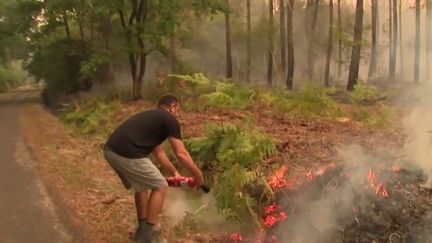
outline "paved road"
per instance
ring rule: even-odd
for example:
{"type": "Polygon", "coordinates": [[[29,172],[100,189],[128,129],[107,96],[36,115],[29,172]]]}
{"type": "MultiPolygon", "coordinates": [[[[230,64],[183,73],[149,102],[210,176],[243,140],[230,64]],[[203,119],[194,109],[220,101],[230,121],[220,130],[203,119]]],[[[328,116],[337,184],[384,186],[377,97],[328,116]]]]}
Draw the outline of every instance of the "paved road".
{"type": "Polygon", "coordinates": [[[30,97],[32,92],[24,91],[20,91],[6,94],[0,94],[0,208],[0,243],[23,242],[41,243],[60,242],[73,242],[72,234],[70,234],[63,223],[65,217],[60,217],[60,211],[54,204],[40,181],[35,175],[33,167],[33,162],[20,135],[18,120],[19,107],[26,102],[34,102],[30,97]]]}

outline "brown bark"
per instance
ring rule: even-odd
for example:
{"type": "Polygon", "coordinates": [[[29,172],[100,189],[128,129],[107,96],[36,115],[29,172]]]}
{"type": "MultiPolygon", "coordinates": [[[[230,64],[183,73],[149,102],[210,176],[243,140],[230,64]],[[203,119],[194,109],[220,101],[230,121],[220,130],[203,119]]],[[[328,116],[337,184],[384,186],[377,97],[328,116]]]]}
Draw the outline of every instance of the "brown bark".
{"type": "Polygon", "coordinates": [[[286,84],[287,88],[291,90],[293,88],[294,66],[294,56],[293,35],[293,18],[294,4],[294,0],[289,0],[287,6],[287,59],[287,73],[286,84]]]}
{"type": "Polygon", "coordinates": [[[328,37],[326,62],[325,73],[325,78],[324,83],[325,87],[329,87],[330,85],[330,78],[329,80],[330,72],[330,68],[331,58],[333,47],[333,0],[330,0],[329,3],[329,26],[328,37]]]}
{"type": "Polygon", "coordinates": [[[247,61],[246,72],[246,80],[249,84],[251,80],[251,78],[250,80],[251,66],[251,0],[247,0],[247,32],[246,57],[247,61]]]}
{"type": "MultiPolygon", "coordinates": [[[[342,73],[342,40],[339,36],[338,43],[338,77],[340,77],[342,73]]],[[[341,14],[341,0],[337,0],[337,6],[338,24],[338,35],[341,35],[342,31],[341,14]]]]}
{"type": "Polygon", "coordinates": [[[389,51],[388,68],[389,74],[388,72],[388,77],[392,76],[391,75],[391,69],[393,57],[393,35],[393,25],[392,6],[392,0],[388,0],[388,4],[389,4],[388,8],[389,22],[389,51]]]}
{"type": "Polygon", "coordinates": [[[268,9],[269,13],[269,25],[268,42],[269,46],[268,47],[268,54],[267,81],[268,86],[272,86],[273,76],[273,61],[274,41],[274,30],[273,32],[274,25],[274,21],[273,4],[273,0],[270,0],[269,3],[268,9]]]}
{"type": "Polygon", "coordinates": [[[133,93],[134,99],[138,99],[142,98],[142,89],[144,77],[146,69],[146,58],[148,54],[145,49],[145,45],[144,41],[141,36],[141,34],[144,30],[145,22],[147,17],[148,7],[148,0],[140,0],[139,3],[135,0],[132,0],[132,12],[127,23],[126,22],[123,10],[119,8],[118,12],[120,17],[121,24],[125,32],[125,37],[126,41],[129,45],[133,45],[133,41],[135,40],[139,48],[138,52],[130,51],[128,54],[128,56],[133,84],[133,93]],[[135,33],[132,34],[130,30],[131,27],[137,28],[136,29],[135,33]]]}
{"type": "Polygon", "coordinates": [[[69,39],[70,41],[71,37],[71,36],[69,24],[67,16],[67,12],[65,11],[64,10],[62,15],[63,19],[63,23],[65,27],[65,30],[67,39],[69,39]]]}
{"type": "Polygon", "coordinates": [[[430,58],[432,51],[432,42],[431,44],[432,38],[431,22],[432,20],[432,0],[427,0],[426,3],[426,26],[425,24],[426,30],[426,76],[427,80],[429,80],[430,74],[429,67],[430,69],[430,58]]]}
{"type": "Polygon", "coordinates": [[[394,81],[396,70],[397,51],[398,39],[398,24],[397,5],[397,1],[395,0],[393,0],[393,7],[392,5],[393,13],[393,26],[390,27],[393,28],[392,35],[393,33],[392,42],[392,58],[390,64],[390,79],[394,81]]]}
{"type": "Polygon", "coordinates": [[[377,49],[377,41],[378,27],[377,23],[378,11],[378,0],[372,0],[371,11],[371,33],[372,37],[371,50],[371,58],[369,68],[368,77],[370,78],[375,76],[376,75],[378,58],[377,49]]]}
{"type": "Polygon", "coordinates": [[[286,69],[286,38],[285,11],[285,7],[284,0],[279,0],[280,22],[279,20],[280,26],[280,43],[281,59],[281,63],[283,74],[284,76],[286,69]]]}
{"type": "Polygon", "coordinates": [[[415,27],[415,63],[414,68],[415,66],[414,73],[414,83],[419,83],[420,62],[420,17],[421,7],[420,0],[416,0],[415,5],[416,16],[415,27]]]}
{"type": "MultiPolygon", "coordinates": [[[[233,77],[232,62],[231,43],[231,36],[230,17],[230,13],[228,12],[226,13],[225,14],[225,29],[226,49],[226,76],[227,78],[231,78],[233,77]]],[[[230,0],[227,0],[226,2],[229,7],[230,5],[230,0]]]]}
{"type": "Polygon", "coordinates": [[[355,21],[354,30],[354,37],[351,58],[349,73],[347,87],[348,91],[354,90],[358,78],[360,58],[363,27],[363,0],[357,0],[356,7],[355,21]]]}
{"type": "Polygon", "coordinates": [[[315,31],[318,13],[319,1],[321,0],[311,0],[308,5],[309,11],[308,11],[310,16],[311,13],[310,19],[311,17],[311,22],[309,28],[308,34],[309,36],[308,41],[309,39],[309,44],[307,57],[308,63],[308,74],[309,80],[312,80],[314,76],[315,66],[315,31]]]}

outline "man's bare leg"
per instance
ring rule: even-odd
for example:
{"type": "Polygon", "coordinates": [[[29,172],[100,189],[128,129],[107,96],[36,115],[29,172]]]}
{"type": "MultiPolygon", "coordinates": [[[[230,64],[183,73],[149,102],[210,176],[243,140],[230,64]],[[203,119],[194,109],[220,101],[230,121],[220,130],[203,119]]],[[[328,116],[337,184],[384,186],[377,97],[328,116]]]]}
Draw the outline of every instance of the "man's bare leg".
{"type": "Polygon", "coordinates": [[[143,220],[145,220],[147,216],[148,193],[147,189],[146,191],[139,192],[135,192],[135,202],[137,217],[138,221],[143,220]]]}
{"type": "Polygon", "coordinates": [[[161,210],[162,210],[166,195],[168,191],[168,187],[164,187],[160,188],[151,190],[150,196],[149,196],[148,200],[142,200],[145,199],[140,195],[136,195],[137,209],[137,214],[139,219],[143,219],[143,216],[146,217],[146,221],[144,222],[141,221],[136,234],[136,238],[138,242],[142,242],[146,243],[151,242],[153,234],[154,226],[158,221],[161,210]],[[146,201],[147,206],[147,210],[143,210],[142,206],[144,201],[146,201]]]}
{"type": "Polygon", "coordinates": [[[159,215],[163,207],[164,202],[168,191],[168,187],[163,187],[161,188],[155,189],[151,191],[147,207],[147,222],[151,224],[156,224],[158,221],[159,215]]]}

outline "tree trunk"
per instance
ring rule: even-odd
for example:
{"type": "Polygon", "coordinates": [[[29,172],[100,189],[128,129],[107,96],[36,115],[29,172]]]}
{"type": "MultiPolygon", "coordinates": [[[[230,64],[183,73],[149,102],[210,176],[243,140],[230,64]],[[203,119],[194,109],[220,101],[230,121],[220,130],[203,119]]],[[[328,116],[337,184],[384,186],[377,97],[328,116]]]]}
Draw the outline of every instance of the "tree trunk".
{"type": "Polygon", "coordinates": [[[85,42],[85,38],[83,24],[80,12],[77,10],[74,12],[76,13],[77,21],[80,33],[81,40],[84,42],[85,42]]]}
{"type": "Polygon", "coordinates": [[[273,76],[273,61],[274,41],[274,30],[273,32],[274,27],[274,23],[273,18],[274,20],[273,5],[273,0],[269,0],[269,4],[268,8],[269,14],[269,22],[268,41],[268,45],[269,43],[268,50],[268,54],[267,81],[268,86],[270,87],[272,86],[273,76]]]}
{"type": "Polygon", "coordinates": [[[148,10],[147,0],[141,0],[138,6],[138,10],[136,14],[137,32],[136,34],[137,42],[139,47],[138,62],[139,67],[137,79],[137,89],[135,99],[141,99],[142,97],[142,89],[146,67],[146,58],[148,53],[146,53],[145,44],[140,34],[144,32],[145,23],[148,10]]]}
{"type": "Polygon", "coordinates": [[[246,70],[246,80],[249,84],[250,83],[251,79],[250,80],[251,66],[251,0],[247,0],[247,34],[246,53],[246,59],[247,63],[246,70]]]}
{"type": "Polygon", "coordinates": [[[354,30],[354,39],[353,43],[354,43],[352,50],[351,58],[347,88],[348,91],[354,90],[358,78],[360,58],[363,27],[363,0],[357,0],[356,7],[355,21],[354,30]]]}
{"type": "Polygon", "coordinates": [[[400,20],[399,29],[399,36],[400,58],[400,76],[403,77],[404,77],[404,67],[403,50],[402,27],[402,0],[400,0],[399,3],[399,22],[400,20]]]}
{"type": "MultiPolygon", "coordinates": [[[[232,63],[231,44],[231,37],[230,18],[230,13],[228,12],[226,13],[225,14],[225,29],[226,49],[226,76],[228,79],[233,77],[232,63]]],[[[230,0],[226,0],[227,5],[230,6],[230,0]]]]}
{"type": "Polygon", "coordinates": [[[67,12],[65,11],[63,11],[63,20],[65,28],[67,40],[68,38],[70,41],[71,37],[71,36],[69,24],[67,16],[67,12]]]}
{"type": "Polygon", "coordinates": [[[371,27],[372,41],[371,46],[372,44],[371,51],[371,58],[368,75],[369,78],[373,77],[376,75],[377,67],[377,56],[378,58],[377,51],[377,37],[378,27],[377,23],[378,11],[378,0],[372,0],[371,11],[371,27]]]}
{"type": "Polygon", "coordinates": [[[398,38],[397,31],[398,33],[397,5],[397,0],[393,0],[392,8],[393,10],[393,26],[390,27],[393,28],[392,35],[393,33],[392,42],[392,58],[390,64],[390,79],[393,80],[395,79],[396,68],[397,52],[398,38]]]}
{"type": "Polygon", "coordinates": [[[294,0],[289,0],[287,6],[287,59],[287,73],[286,84],[287,88],[291,90],[293,87],[294,65],[294,57],[293,36],[293,18],[294,4],[294,0]]]}
{"type": "Polygon", "coordinates": [[[173,73],[173,74],[178,72],[177,67],[176,47],[176,42],[175,33],[171,33],[173,34],[170,37],[170,63],[171,73],[173,73]]]}
{"type": "Polygon", "coordinates": [[[126,22],[123,10],[119,9],[118,11],[122,27],[125,32],[125,38],[127,43],[132,46],[134,42],[138,45],[139,49],[138,51],[129,51],[128,56],[133,84],[133,98],[138,99],[142,98],[142,89],[146,68],[146,58],[148,54],[145,49],[145,45],[144,41],[141,36],[140,33],[144,32],[145,23],[147,18],[148,8],[148,0],[140,0],[139,5],[137,1],[132,1],[132,12],[129,18],[128,22],[126,22]],[[137,31],[131,31],[131,27],[135,27],[137,31]]]}
{"type": "Polygon", "coordinates": [[[426,79],[429,80],[430,76],[430,70],[429,72],[430,64],[430,58],[432,50],[431,51],[432,46],[430,45],[432,45],[431,40],[432,42],[432,32],[431,28],[432,14],[432,0],[427,0],[426,5],[427,3],[426,18],[426,26],[425,24],[426,30],[426,79]]]}
{"type": "Polygon", "coordinates": [[[421,7],[420,0],[416,0],[415,5],[416,16],[415,21],[415,26],[416,24],[415,31],[415,60],[414,81],[415,83],[419,83],[420,60],[420,17],[421,7]]]}
{"type": "Polygon", "coordinates": [[[286,31],[285,26],[286,28],[285,21],[285,7],[284,0],[279,0],[280,22],[280,45],[281,57],[282,75],[285,75],[286,69],[286,31]]]}
{"type": "Polygon", "coordinates": [[[388,76],[390,79],[391,75],[392,66],[393,54],[393,28],[392,4],[392,0],[388,0],[388,4],[389,4],[388,8],[389,22],[389,50],[388,69],[388,76]]]}
{"type": "Polygon", "coordinates": [[[309,80],[312,80],[314,76],[315,58],[315,31],[317,19],[319,2],[321,0],[314,0],[309,2],[309,12],[312,12],[312,17],[311,15],[312,20],[309,27],[309,36],[308,59],[308,74],[309,80]]]}
{"type": "Polygon", "coordinates": [[[329,3],[329,28],[328,37],[326,62],[325,73],[325,81],[324,83],[325,87],[329,87],[330,86],[330,82],[329,78],[330,74],[330,68],[331,58],[333,46],[333,0],[330,0],[329,3]]]}
{"type": "MultiPolygon", "coordinates": [[[[338,77],[340,77],[342,73],[342,41],[341,37],[338,38],[338,77]]],[[[339,37],[341,34],[342,32],[341,15],[341,0],[337,0],[338,24],[338,33],[339,37]]]]}

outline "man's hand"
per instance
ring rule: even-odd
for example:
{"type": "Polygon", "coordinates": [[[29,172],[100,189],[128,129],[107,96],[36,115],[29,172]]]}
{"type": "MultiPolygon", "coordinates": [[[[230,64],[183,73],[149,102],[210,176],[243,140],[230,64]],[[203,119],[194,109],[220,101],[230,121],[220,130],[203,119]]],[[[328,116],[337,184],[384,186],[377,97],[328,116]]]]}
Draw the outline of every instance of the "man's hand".
{"type": "Polygon", "coordinates": [[[171,137],[170,136],[169,141],[174,152],[176,156],[182,165],[186,167],[194,176],[195,183],[196,183],[198,187],[202,186],[204,184],[204,180],[203,175],[201,171],[196,165],[193,161],[190,155],[185,148],[183,142],[179,139],[171,137]]]}
{"type": "Polygon", "coordinates": [[[175,171],[173,175],[174,178],[182,178],[184,177],[177,172],[179,171],[175,171]]]}
{"type": "Polygon", "coordinates": [[[198,172],[194,177],[194,180],[198,188],[204,184],[204,178],[202,173],[201,170],[199,174],[198,172]]]}

